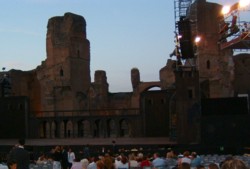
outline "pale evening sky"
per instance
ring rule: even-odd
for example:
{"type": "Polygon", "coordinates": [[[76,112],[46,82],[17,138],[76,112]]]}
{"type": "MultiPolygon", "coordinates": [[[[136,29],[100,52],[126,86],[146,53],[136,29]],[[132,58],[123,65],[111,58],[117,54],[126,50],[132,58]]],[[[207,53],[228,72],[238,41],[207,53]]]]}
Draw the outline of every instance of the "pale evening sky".
{"type": "MultiPolygon", "coordinates": [[[[110,92],[127,92],[132,90],[130,79],[130,70],[135,67],[140,70],[141,81],[159,81],[159,70],[166,65],[167,60],[174,47],[174,0],[7,0],[0,0],[0,55],[1,59],[0,64],[0,68],[6,67],[7,72],[9,69],[30,70],[35,69],[46,57],[46,36],[48,19],[55,16],[62,16],[67,12],[71,12],[83,16],[87,23],[87,38],[90,42],[91,54],[91,78],[93,82],[95,70],[105,70],[110,92]]],[[[206,1],[222,4],[234,4],[236,0],[208,0],[206,1]]]]}

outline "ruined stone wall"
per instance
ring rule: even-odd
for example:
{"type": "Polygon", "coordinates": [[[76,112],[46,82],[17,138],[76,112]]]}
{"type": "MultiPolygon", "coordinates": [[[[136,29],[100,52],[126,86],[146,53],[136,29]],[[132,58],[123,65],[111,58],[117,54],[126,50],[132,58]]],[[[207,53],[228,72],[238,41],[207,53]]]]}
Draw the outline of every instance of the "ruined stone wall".
{"type": "Polygon", "coordinates": [[[30,71],[26,71],[16,70],[13,69],[8,72],[7,73],[10,79],[11,83],[11,96],[25,96],[29,98],[30,106],[31,106],[30,109],[32,110],[37,109],[35,110],[39,111],[41,110],[41,106],[40,101],[38,98],[40,98],[41,91],[40,90],[40,85],[36,77],[36,71],[34,70],[30,71]]]}
{"type": "Polygon", "coordinates": [[[141,81],[140,80],[140,73],[138,68],[132,68],[131,71],[131,80],[133,91],[135,91],[138,87],[141,81]]]}
{"type": "Polygon", "coordinates": [[[218,44],[219,38],[219,28],[220,14],[222,6],[218,4],[214,3],[210,3],[202,0],[197,0],[191,7],[191,18],[194,22],[197,21],[197,24],[192,28],[195,28],[194,32],[201,37],[201,41],[197,45],[198,48],[197,51],[198,56],[197,61],[197,65],[200,75],[200,80],[209,79],[210,83],[210,97],[229,97],[233,95],[233,89],[232,82],[234,74],[234,67],[232,59],[233,54],[231,49],[221,51],[218,44]]]}
{"type": "Polygon", "coordinates": [[[162,87],[163,91],[165,89],[171,88],[171,87],[175,82],[175,78],[174,71],[176,68],[176,61],[169,59],[168,59],[165,67],[161,68],[160,71],[160,80],[162,87]]]}

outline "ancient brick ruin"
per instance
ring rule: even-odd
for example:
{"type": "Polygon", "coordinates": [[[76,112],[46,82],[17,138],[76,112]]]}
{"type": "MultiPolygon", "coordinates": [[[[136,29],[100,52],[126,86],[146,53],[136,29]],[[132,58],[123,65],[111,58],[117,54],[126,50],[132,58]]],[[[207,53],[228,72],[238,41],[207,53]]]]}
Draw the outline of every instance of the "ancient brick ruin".
{"type": "Polygon", "coordinates": [[[127,137],[177,137],[178,142],[183,143],[198,142],[200,129],[197,119],[199,115],[197,111],[191,120],[187,110],[195,109],[201,98],[212,98],[231,97],[238,94],[249,93],[250,87],[247,73],[250,69],[249,54],[234,57],[231,49],[220,50],[218,46],[218,22],[217,16],[221,8],[218,4],[201,1],[196,1],[198,15],[197,28],[204,40],[198,47],[198,67],[193,71],[189,68],[177,72],[175,60],[168,59],[165,67],[161,68],[159,72],[159,81],[154,82],[142,82],[138,68],[131,68],[131,80],[132,88],[130,92],[110,93],[105,70],[95,70],[94,82],[91,82],[90,71],[90,43],[87,37],[85,19],[81,16],[71,13],[66,13],[62,16],[54,17],[48,20],[46,42],[47,58],[36,69],[29,71],[11,70],[7,72],[11,80],[12,90],[11,97],[24,96],[28,98],[28,115],[26,119],[26,136],[30,138],[93,138],[100,137],[104,138],[127,137]],[[153,87],[161,87],[160,91],[147,91],[153,87]],[[187,135],[187,128],[190,124],[193,129],[187,135]]]}

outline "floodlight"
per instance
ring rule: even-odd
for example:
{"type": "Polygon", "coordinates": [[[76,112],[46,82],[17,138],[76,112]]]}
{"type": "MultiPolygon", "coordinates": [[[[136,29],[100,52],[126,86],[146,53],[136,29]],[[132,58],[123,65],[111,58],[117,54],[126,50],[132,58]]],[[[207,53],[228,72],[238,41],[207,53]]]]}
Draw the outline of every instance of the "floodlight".
{"type": "Polygon", "coordinates": [[[222,11],[221,11],[223,15],[225,15],[229,13],[230,11],[230,6],[226,5],[228,6],[223,6],[222,11]]]}
{"type": "Polygon", "coordinates": [[[195,43],[199,43],[201,39],[201,37],[200,36],[196,36],[195,39],[195,43]]]}
{"type": "Polygon", "coordinates": [[[249,4],[250,6],[250,0],[240,0],[239,3],[239,8],[244,8],[248,6],[249,4]]]}
{"type": "Polygon", "coordinates": [[[225,5],[227,6],[223,6],[221,13],[224,15],[231,13],[233,11],[234,11],[238,10],[239,6],[239,2],[236,3],[231,6],[225,5]]]}

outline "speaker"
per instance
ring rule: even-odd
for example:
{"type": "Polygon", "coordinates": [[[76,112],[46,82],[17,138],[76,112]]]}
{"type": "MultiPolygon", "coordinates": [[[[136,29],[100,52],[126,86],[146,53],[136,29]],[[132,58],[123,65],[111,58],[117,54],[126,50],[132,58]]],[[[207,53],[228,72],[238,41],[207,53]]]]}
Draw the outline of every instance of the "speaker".
{"type": "Polygon", "coordinates": [[[181,38],[179,39],[181,52],[182,56],[180,56],[184,59],[193,58],[194,56],[194,44],[193,46],[194,41],[192,37],[191,24],[190,20],[188,19],[181,19],[178,23],[178,27],[179,35],[181,35],[181,38]]]}
{"type": "Polygon", "coordinates": [[[201,124],[201,142],[206,145],[220,145],[218,146],[225,145],[230,146],[241,145],[245,145],[249,144],[250,140],[250,124],[249,115],[217,115],[219,116],[202,117],[201,124]]]}
{"type": "Polygon", "coordinates": [[[233,97],[231,98],[218,98],[202,99],[201,102],[201,108],[202,116],[221,115],[241,115],[248,114],[248,98],[246,97],[233,97]]]}

